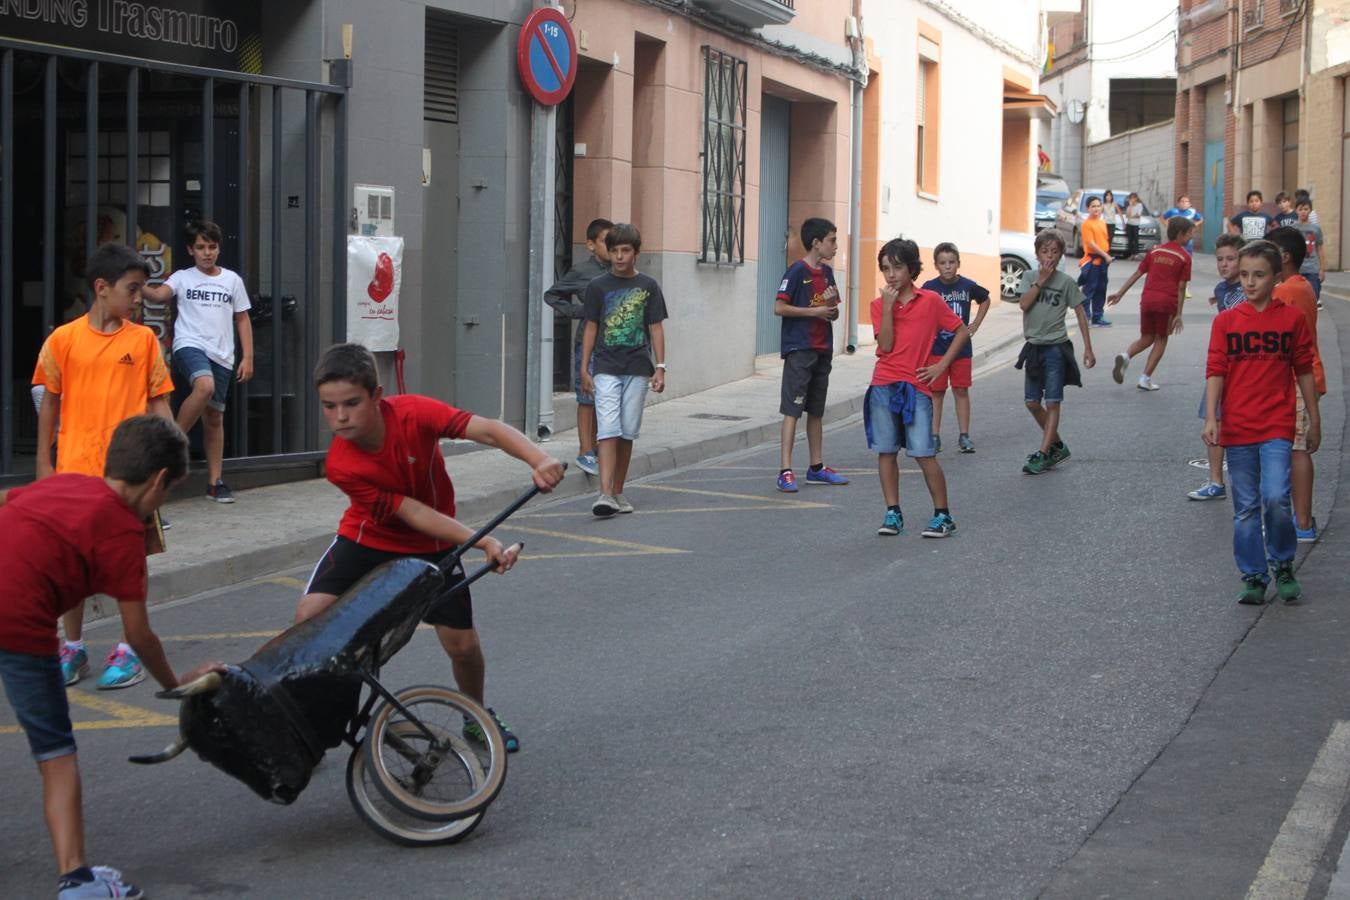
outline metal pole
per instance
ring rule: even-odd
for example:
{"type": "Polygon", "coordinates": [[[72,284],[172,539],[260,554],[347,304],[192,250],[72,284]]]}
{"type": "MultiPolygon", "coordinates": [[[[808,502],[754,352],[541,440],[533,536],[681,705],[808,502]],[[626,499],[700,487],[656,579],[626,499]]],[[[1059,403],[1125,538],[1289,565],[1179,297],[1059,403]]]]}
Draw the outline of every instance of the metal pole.
{"type": "Polygon", "coordinates": [[[43,234],[43,339],[55,328],[57,314],[55,286],[56,278],[56,208],[57,122],[58,85],[57,57],[52,55],[47,57],[44,85],[44,160],[43,234]]]}
{"type": "MultiPolygon", "coordinates": [[[[543,293],[552,282],[553,254],[553,205],[555,200],[556,108],[532,102],[531,133],[529,263],[527,282],[527,361],[525,411],[525,433],[544,441],[551,437],[553,424],[552,393],[553,312],[543,301],[543,293]]],[[[554,5],[548,0],[538,0],[534,7],[541,8],[554,5]]]]}
{"type": "Polygon", "coordinates": [[[215,79],[209,77],[204,79],[202,90],[202,173],[201,189],[202,193],[201,216],[204,220],[212,220],[214,216],[214,98],[215,79]]]}
{"type": "MultiPolygon", "coordinates": [[[[847,332],[845,352],[851,354],[857,350],[859,315],[861,258],[862,147],[863,133],[863,91],[868,73],[861,31],[862,19],[857,17],[859,35],[852,40],[854,61],[856,70],[852,87],[851,186],[849,234],[847,332]]],[[[855,17],[860,13],[861,3],[854,0],[855,17]]]]}
{"type": "MultiPolygon", "coordinates": [[[[237,153],[239,171],[237,197],[238,208],[237,247],[236,261],[239,276],[246,286],[249,282],[249,243],[245,236],[249,231],[249,194],[250,182],[248,130],[250,122],[250,109],[251,87],[245,83],[239,83],[237,153]]],[[[248,456],[248,408],[249,388],[248,384],[236,382],[234,404],[235,414],[234,437],[234,453],[239,456],[248,456]]]]}
{"type": "Polygon", "coordinates": [[[271,176],[271,250],[270,263],[272,306],[272,377],[271,381],[272,453],[284,453],[282,396],[284,383],[283,354],[284,335],[281,268],[282,250],[281,206],[283,149],[282,130],[282,88],[274,86],[271,91],[272,119],[271,176]]]}
{"type": "Polygon", "coordinates": [[[138,138],[139,126],[139,69],[133,66],[128,71],[127,81],[126,114],[127,147],[126,156],[126,239],[129,246],[135,249],[138,244],[138,194],[139,190],[138,177],[139,142],[138,138]]]}
{"type": "MultiPolygon", "coordinates": [[[[99,187],[97,163],[98,153],[99,97],[99,62],[93,61],[88,64],[86,83],[86,171],[85,242],[86,258],[92,256],[97,244],[97,212],[99,187]]],[[[88,298],[92,303],[93,283],[88,281],[86,287],[88,298]]]]}
{"type": "MultiPolygon", "coordinates": [[[[306,158],[305,219],[305,284],[304,301],[305,351],[303,372],[306,376],[313,371],[319,353],[320,333],[319,313],[320,267],[320,236],[319,201],[320,184],[319,129],[319,108],[320,94],[309,90],[306,94],[306,117],[305,136],[306,158]]],[[[304,448],[308,450],[317,449],[318,408],[316,391],[309,389],[303,391],[305,397],[304,432],[304,448]]]]}
{"type": "Polygon", "coordinates": [[[13,397],[13,325],[14,321],[13,240],[14,149],[13,136],[14,50],[6,49],[0,59],[0,425],[0,473],[8,473],[12,469],[14,420],[13,397]]]}
{"type": "MultiPolygon", "coordinates": [[[[336,98],[334,108],[333,195],[332,273],[332,339],[335,343],[347,340],[347,318],[346,271],[349,200],[347,185],[347,100],[345,92],[336,98]]],[[[350,84],[350,61],[340,61],[344,83],[350,84]]]]}

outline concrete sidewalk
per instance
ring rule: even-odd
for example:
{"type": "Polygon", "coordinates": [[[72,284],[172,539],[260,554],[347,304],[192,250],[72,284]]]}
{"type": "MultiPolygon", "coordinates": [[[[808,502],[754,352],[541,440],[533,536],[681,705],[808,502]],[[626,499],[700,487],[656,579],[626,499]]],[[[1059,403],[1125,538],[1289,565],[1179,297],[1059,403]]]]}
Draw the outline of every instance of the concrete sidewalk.
{"type": "MultiPolygon", "coordinates": [[[[239,491],[234,505],[220,505],[198,497],[172,502],[164,508],[173,525],[167,534],[169,551],[149,558],[151,604],[162,603],[255,578],[263,574],[315,562],[330,542],[347,500],[327,480],[317,479],[239,491]]],[[[762,358],[753,376],[699,393],[651,404],[645,411],[641,438],[635,443],[630,479],[689,465],[778,438],[782,415],[778,414],[781,362],[775,358],[762,358]]],[[[526,467],[504,454],[472,445],[474,450],[454,447],[448,463],[456,490],[457,517],[467,523],[482,522],[504,507],[530,484],[526,467]]],[[[874,359],[871,346],[864,346],[856,355],[835,357],[826,422],[836,422],[861,412],[863,394],[870,381],[874,359]]],[[[1001,303],[989,312],[975,341],[975,371],[1001,364],[1021,340],[1021,316],[1015,304],[1001,303]]],[[[553,497],[571,497],[596,493],[599,481],[572,467],[553,497]]],[[[549,453],[570,463],[578,453],[574,431],[563,431],[542,446],[549,453]]],[[[86,619],[91,621],[114,614],[114,607],[101,597],[88,605],[86,619]]],[[[774,472],[765,470],[764,491],[771,492],[774,472]]],[[[801,467],[805,465],[805,449],[796,451],[801,467]]],[[[803,427],[798,432],[799,443],[805,440],[803,427]]]]}

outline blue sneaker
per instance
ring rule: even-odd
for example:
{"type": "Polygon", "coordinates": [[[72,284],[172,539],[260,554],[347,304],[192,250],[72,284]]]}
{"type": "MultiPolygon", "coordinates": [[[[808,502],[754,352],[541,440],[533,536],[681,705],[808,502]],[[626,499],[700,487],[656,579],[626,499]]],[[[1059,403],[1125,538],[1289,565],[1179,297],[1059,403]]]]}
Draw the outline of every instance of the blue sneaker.
{"type": "Polygon", "coordinates": [[[806,480],[807,484],[846,485],[849,483],[849,478],[841,475],[831,468],[827,466],[823,466],[819,471],[808,469],[806,480]]]}
{"type": "Polygon", "coordinates": [[[1187,496],[1190,500],[1201,501],[1220,499],[1226,498],[1226,486],[1212,482],[1208,482],[1199,488],[1188,493],[1187,496]]]}
{"type": "Polygon", "coordinates": [[[587,453],[578,455],[575,459],[577,467],[583,472],[589,475],[595,476],[599,475],[598,460],[595,452],[589,452],[587,453]]]}
{"type": "MultiPolygon", "coordinates": [[[[486,710],[493,720],[502,736],[507,752],[512,753],[518,752],[520,748],[520,743],[518,738],[500,717],[493,708],[488,707],[486,710]]],[[[462,732],[465,737],[487,746],[487,740],[482,730],[476,722],[464,716],[462,732]]]]}
{"type": "Polygon", "coordinates": [[[123,650],[119,644],[108,656],[105,670],[97,682],[97,689],[102,690],[119,689],[129,687],[139,683],[145,679],[146,673],[137,655],[129,649],[123,650]]]}
{"type": "Polygon", "coordinates": [[[1113,323],[1103,317],[1089,323],[1094,327],[1108,328],[1113,327],[1113,323]]]}
{"type": "Polygon", "coordinates": [[[90,670],[87,652],[83,648],[76,650],[71,648],[63,642],[61,647],[59,656],[64,684],[68,686],[76,683],[82,678],[87,676],[90,670]]]}
{"type": "Polygon", "coordinates": [[[888,509],[886,513],[882,526],[879,527],[877,533],[883,536],[891,536],[898,535],[903,529],[903,517],[901,513],[893,509],[888,509]]]}
{"type": "Polygon", "coordinates": [[[778,475],[777,482],[777,489],[782,492],[793,493],[799,490],[795,477],[791,470],[785,470],[778,475]]]}
{"type": "Polygon", "coordinates": [[[957,530],[954,521],[950,515],[945,513],[935,515],[921,533],[922,538],[944,538],[952,534],[957,530]]]}
{"type": "Polygon", "coordinates": [[[1298,527],[1296,517],[1294,523],[1297,542],[1302,543],[1314,543],[1317,539],[1318,533],[1316,520],[1314,516],[1311,521],[1311,525],[1309,529],[1302,529],[1298,527]]]}

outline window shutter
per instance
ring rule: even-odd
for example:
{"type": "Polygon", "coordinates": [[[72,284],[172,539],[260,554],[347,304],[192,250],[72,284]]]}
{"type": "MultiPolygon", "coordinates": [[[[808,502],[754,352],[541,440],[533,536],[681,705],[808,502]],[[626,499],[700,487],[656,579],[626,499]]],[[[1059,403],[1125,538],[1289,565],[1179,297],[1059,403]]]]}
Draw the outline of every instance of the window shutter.
{"type": "Polygon", "coordinates": [[[424,71],[424,120],[452,124],[458,124],[458,84],[459,30],[454,22],[428,10],[426,21],[424,71]]]}
{"type": "Polygon", "coordinates": [[[918,67],[917,90],[916,119],[917,125],[926,125],[926,103],[928,64],[920,60],[918,67]]]}

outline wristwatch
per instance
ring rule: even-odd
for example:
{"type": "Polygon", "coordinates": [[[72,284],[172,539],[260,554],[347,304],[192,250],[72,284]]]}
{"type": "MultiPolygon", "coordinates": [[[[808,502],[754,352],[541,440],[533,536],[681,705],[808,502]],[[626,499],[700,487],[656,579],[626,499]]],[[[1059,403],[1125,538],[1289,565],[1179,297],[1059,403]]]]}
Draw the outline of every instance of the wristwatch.
{"type": "Polygon", "coordinates": [[[655,368],[663,371],[667,370],[667,365],[663,362],[659,363],[655,363],[655,368]]]}

